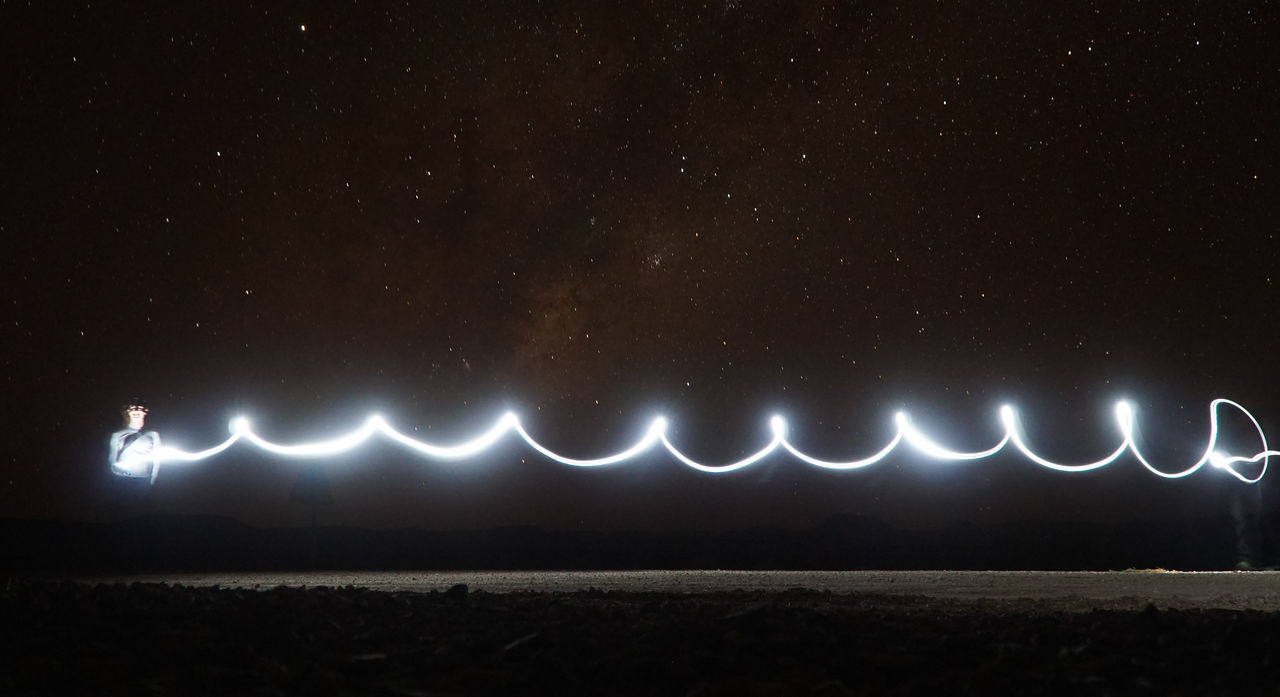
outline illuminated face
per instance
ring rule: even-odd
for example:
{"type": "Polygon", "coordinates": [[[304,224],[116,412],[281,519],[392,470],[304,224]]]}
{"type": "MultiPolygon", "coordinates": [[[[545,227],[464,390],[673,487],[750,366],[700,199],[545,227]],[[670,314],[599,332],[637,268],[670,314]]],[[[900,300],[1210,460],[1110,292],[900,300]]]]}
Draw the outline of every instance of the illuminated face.
{"type": "Polygon", "coordinates": [[[147,413],[145,408],[138,406],[131,406],[127,408],[125,413],[128,421],[128,427],[136,429],[142,429],[147,413]]]}

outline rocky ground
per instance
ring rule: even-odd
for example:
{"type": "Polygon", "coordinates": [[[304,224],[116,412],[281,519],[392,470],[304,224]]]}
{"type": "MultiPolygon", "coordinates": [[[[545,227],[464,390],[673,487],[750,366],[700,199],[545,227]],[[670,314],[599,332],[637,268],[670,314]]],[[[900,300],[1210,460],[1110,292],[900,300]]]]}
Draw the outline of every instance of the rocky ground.
{"type": "Polygon", "coordinates": [[[492,593],[459,585],[440,592],[380,591],[354,587],[202,588],[164,584],[96,584],[8,579],[0,599],[0,694],[470,695],[842,695],[881,694],[1276,694],[1280,689],[1280,614],[1234,609],[1114,609],[1082,611],[985,600],[795,590],[676,593],[609,591],[492,593]]]}

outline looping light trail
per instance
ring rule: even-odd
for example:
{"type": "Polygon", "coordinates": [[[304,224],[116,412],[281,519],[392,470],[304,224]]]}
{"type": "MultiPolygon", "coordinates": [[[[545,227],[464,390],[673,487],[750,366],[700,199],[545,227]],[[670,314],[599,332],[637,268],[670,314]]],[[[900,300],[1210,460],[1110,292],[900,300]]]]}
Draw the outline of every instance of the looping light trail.
{"type": "Polygon", "coordinates": [[[623,463],[650,451],[660,444],[672,457],[690,468],[707,473],[726,473],[746,468],[781,449],[810,466],[834,470],[851,470],[877,464],[904,443],[922,455],[942,461],[972,461],[991,457],[1011,446],[1034,464],[1060,472],[1076,473],[1100,469],[1129,454],[1154,475],[1169,479],[1187,477],[1207,465],[1224,470],[1244,483],[1256,483],[1265,476],[1270,457],[1280,456],[1280,451],[1269,449],[1264,431],[1255,417],[1241,405],[1228,399],[1214,399],[1209,406],[1209,438],[1202,457],[1183,469],[1168,470],[1155,467],[1140,450],[1134,438],[1135,420],[1131,405],[1123,401],[1116,403],[1115,415],[1120,441],[1117,447],[1099,460],[1066,464],[1049,460],[1033,451],[1015,410],[1010,406],[1001,407],[998,414],[1005,433],[993,446],[983,450],[966,452],[948,448],[915,427],[905,411],[895,415],[896,431],[887,444],[868,457],[843,461],[830,461],[809,456],[787,440],[787,421],[774,415],[769,422],[772,437],[762,447],[742,459],[726,464],[708,464],[696,461],[681,451],[667,436],[668,422],[663,418],[655,418],[642,436],[633,446],[612,454],[590,459],[571,458],[555,453],[530,435],[514,412],[505,413],[487,430],[469,440],[447,446],[421,441],[399,432],[378,415],[371,416],[357,429],[331,440],[288,445],[271,442],[254,432],[247,418],[239,417],[230,422],[231,437],[220,444],[194,453],[164,445],[149,458],[156,466],[196,462],[217,455],[242,440],[273,454],[297,457],[327,457],[350,451],[378,434],[426,457],[441,460],[474,458],[512,433],[518,435],[529,447],[551,461],[574,467],[601,467],[623,463]],[[1245,416],[1256,432],[1261,449],[1246,455],[1231,454],[1219,449],[1219,411],[1225,406],[1245,416]],[[1260,464],[1252,476],[1239,468],[1260,464]]]}

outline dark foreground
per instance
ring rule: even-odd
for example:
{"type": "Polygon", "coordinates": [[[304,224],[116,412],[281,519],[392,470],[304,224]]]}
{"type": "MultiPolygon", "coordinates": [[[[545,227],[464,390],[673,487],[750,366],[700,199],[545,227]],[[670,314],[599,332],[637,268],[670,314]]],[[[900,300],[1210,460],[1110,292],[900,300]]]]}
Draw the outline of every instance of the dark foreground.
{"type": "Polygon", "coordinates": [[[257,695],[365,694],[380,695],[830,695],[891,694],[1277,694],[1280,683],[1280,615],[1256,610],[1038,610],[1034,605],[929,597],[830,593],[804,590],[715,592],[684,594],[588,591],[572,593],[490,593],[457,586],[444,592],[391,592],[352,588],[216,589],[151,584],[97,585],[13,579],[0,596],[0,694],[257,695]]]}

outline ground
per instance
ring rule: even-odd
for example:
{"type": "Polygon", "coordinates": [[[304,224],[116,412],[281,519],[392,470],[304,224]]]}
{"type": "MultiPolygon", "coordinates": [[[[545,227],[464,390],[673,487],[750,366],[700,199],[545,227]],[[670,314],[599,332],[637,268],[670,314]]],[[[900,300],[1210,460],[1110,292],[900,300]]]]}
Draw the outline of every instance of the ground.
{"type": "Polygon", "coordinates": [[[0,599],[3,633],[0,691],[6,694],[76,693],[89,689],[98,694],[675,695],[1037,694],[1276,694],[1280,681],[1280,619],[1273,600],[1280,573],[1185,574],[1156,572],[1073,574],[962,572],[644,572],[405,574],[233,575],[213,578],[39,580],[10,578],[0,599]]]}

